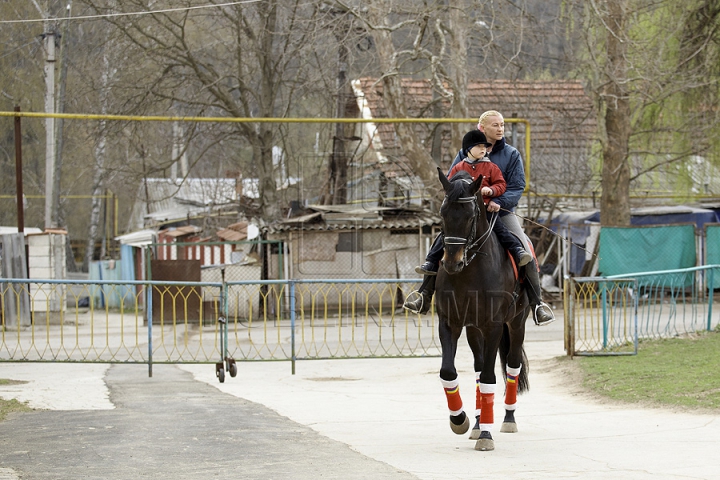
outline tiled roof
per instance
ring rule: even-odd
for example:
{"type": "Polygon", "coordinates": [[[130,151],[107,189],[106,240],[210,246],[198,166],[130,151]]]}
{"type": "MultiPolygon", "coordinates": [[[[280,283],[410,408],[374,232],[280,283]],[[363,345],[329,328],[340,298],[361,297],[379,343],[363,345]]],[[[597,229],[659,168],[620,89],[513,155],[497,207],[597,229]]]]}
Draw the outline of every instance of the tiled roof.
{"type": "Polygon", "coordinates": [[[248,236],[248,222],[238,222],[230,225],[226,228],[222,229],[217,232],[217,236],[223,241],[240,241],[245,240],[248,236]]]}
{"type": "MultiPolygon", "coordinates": [[[[533,167],[547,165],[550,169],[555,164],[569,158],[586,157],[597,127],[593,104],[579,81],[522,81],[494,80],[490,82],[471,82],[467,88],[468,108],[471,118],[476,118],[485,110],[498,110],[507,118],[521,118],[529,121],[531,134],[531,159],[533,167]]],[[[391,161],[382,163],[381,167],[388,177],[406,175],[410,168],[395,137],[394,125],[380,123],[375,125],[379,137],[380,153],[391,161]]],[[[436,118],[431,105],[433,94],[430,82],[426,80],[403,79],[403,86],[408,116],[422,118],[436,118]]],[[[365,96],[358,101],[364,105],[365,116],[375,118],[388,118],[382,98],[384,86],[374,78],[362,78],[354,82],[356,93],[365,96]]],[[[447,168],[457,152],[450,144],[450,124],[443,124],[442,130],[441,164],[447,168]]],[[[434,124],[414,124],[415,130],[429,151],[434,124]]],[[[524,153],[525,126],[521,123],[517,125],[518,140],[508,140],[524,153]]],[[[509,122],[506,126],[506,136],[510,136],[513,126],[509,122]]],[[[476,123],[468,123],[467,130],[474,128],[476,123]]],[[[447,112],[447,101],[442,106],[447,112]]]]}

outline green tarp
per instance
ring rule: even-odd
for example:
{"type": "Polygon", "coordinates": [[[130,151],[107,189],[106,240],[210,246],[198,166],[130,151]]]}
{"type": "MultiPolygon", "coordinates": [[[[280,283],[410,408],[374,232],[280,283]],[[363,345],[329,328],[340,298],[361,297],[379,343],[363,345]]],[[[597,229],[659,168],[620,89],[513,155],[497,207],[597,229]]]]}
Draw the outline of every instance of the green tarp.
{"type": "MultiPolygon", "coordinates": [[[[705,263],[708,265],[720,265],[720,225],[706,225],[706,250],[705,263]]],[[[720,268],[713,269],[713,288],[716,289],[720,288],[720,268]]]]}
{"type": "Polygon", "coordinates": [[[605,276],[619,275],[630,273],[646,272],[696,267],[695,225],[668,225],[666,226],[636,227],[602,227],[600,235],[599,264],[599,274],[605,276]]]}

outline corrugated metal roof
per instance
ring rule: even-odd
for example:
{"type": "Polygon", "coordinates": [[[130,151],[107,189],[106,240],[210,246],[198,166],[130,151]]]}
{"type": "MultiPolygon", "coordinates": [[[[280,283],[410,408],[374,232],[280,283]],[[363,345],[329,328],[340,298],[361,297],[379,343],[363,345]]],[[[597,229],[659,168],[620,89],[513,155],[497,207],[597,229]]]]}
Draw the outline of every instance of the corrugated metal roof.
{"type": "Polygon", "coordinates": [[[437,214],[424,210],[409,208],[378,207],[370,209],[366,208],[359,208],[353,205],[312,205],[307,209],[320,210],[309,214],[285,220],[265,227],[266,233],[275,233],[291,231],[328,231],[382,229],[409,229],[440,225],[440,218],[437,214]]]}
{"type": "Polygon", "coordinates": [[[236,186],[237,181],[233,178],[188,178],[182,179],[150,178],[139,187],[138,200],[134,207],[131,222],[131,228],[143,226],[147,223],[155,224],[174,221],[206,212],[210,208],[238,205],[239,197],[236,186]]]}

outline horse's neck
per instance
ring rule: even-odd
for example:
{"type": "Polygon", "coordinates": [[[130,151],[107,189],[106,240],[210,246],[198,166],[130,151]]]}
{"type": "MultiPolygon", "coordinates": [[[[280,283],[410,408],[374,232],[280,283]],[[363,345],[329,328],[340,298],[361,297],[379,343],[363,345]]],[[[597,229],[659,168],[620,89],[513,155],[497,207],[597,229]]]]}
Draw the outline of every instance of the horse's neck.
{"type": "MultiPolygon", "coordinates": [[[[479,241],[478,247],[479,251],[492,252],[494,248],[499,249],[499,241],[496,235],[492,235],[492,229],[488,219],[486,210],[483,204],[479,203],[476,223],[475,236],[475,241],[479,241]],[[497,248],[493,246],[497,244],[497,248]]],[[[496,216],[495,221],[500,221],[496,216]]],[[[478,201],[481,202],[480,198],[478,201]]]]}
{"type": "Polygon", "coordinates": [[[476,226],[475,232],[476,238],[479,238],[487,232],[490,228],[490,224],[488,220],[486,208],[482,202],[482,198],[478,197],[478,202],[476,226]]]}

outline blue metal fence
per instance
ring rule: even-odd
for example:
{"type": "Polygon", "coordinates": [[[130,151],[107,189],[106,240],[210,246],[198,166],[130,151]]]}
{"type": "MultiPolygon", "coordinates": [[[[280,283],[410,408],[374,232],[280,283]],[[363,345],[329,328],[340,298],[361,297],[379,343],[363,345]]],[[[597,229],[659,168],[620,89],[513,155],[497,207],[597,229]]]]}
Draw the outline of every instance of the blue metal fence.
{"type": "Polygon", "coordinates": [[[719,265],[709,265],[693,268],[625,274],[616,276],[601,277],[567,278],[565,295],[566,303],[566,350],[568,355],[603,355],[636,354],[639,340],[672,337],[715,328],[720,321],[720,316],[713,308],[716,285],[715,272],[719,265]]]}

